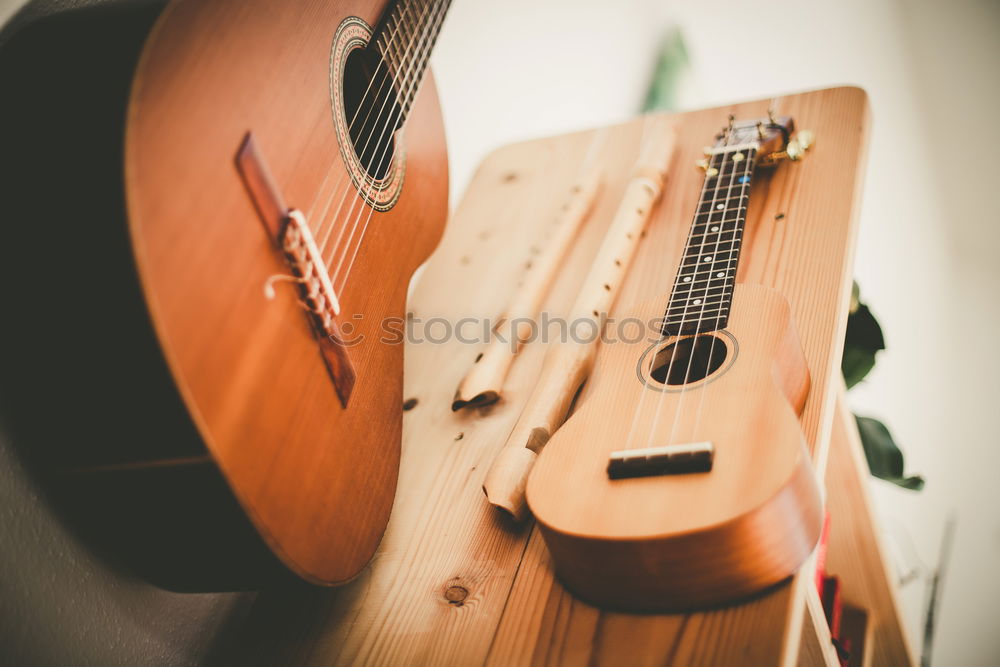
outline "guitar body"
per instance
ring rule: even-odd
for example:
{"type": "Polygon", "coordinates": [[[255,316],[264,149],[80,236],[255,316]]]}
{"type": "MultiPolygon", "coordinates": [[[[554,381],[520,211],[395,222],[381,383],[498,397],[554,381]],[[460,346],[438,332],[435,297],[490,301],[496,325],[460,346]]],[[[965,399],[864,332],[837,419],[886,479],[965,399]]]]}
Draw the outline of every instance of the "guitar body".
{"type": "MultiPolygon", "coordinates": [[[[706,607],[744,598],[790,576],[811,553],[821,530],[822,504],[797,417],[803,406],[809,383],[806,365],[785,298],[764,286],[737,285],[727,330],[707,334],[727,349],[721,365],[704,379],[668,388],[647,376],[650,355],[674,339],[652,345],[648,337],[637,343],[618,342],[602,346],[585,402],[545,446],[532,472],[527,489],[528,501],[553,557],[558,575],[572,592],[599,606],[631,610],[676,610],[706,607]],[[715,445],[711,471],[610,479],[607,470],[611,451],[705,441],[715,445]]],[[[622,316],[650,322],[662,314],[662,300],[652,301],[622,316]]]]}
{"type": "MultiPolygon", "coordinates": [[[[105,527],[114,515],[124,526],[114,539],[129,553],[160,560],[136,566],[164,586],[181,589],[246,588],[285,568],[314,583],[338,584],[353,578],[375,553],[392,507],[400,457],[403,345],[381,343],[387,322],[404,322],[409,277],[436,245],[446,220],[448,183],[443,126],[433,81],[428,72],[396,141],[406,146],[395,199],[368,219],[369,208],[355,206],[350,217],[319,214],[327,200],[359,200],[336,123],[342,62],[333,54],[338,28],[353,16],[376,25],[385,1],[176,0],[163,8],[140,2],[79,12],[39,25],[29,37],[62,54],[35,64],[31,78],[4,70],[26,88],[41,75],[75,101],[75,115],[56,130],[28,130],[14,212],[31,212],[50,235],[85,221],[94,233],[69,232],[64,261],[54,262],[49,288],[89,282],[85,297],[101,354],[77,367],[103,401],[81,399],[87,425],[119,421],[101,437],[85,432],[85,442],[52,447],[46,465],[77,502],[95,501],[105,527]],[[316,214],[310,224],[365,230],[340,295],[341,324],[356,378],[347,404],[336,391],[296,285],[276,282],[270,299],[265,288],[270,277],[291,272],[235,165],[238,150],[249,132],[286,205],[316,214]],[[37,201],[41,188],[29,179],[43,176],[59,201],[37,201]],[[109,76],[107,63],[117,63],[117,79],[109,76]]],[[[27,325],[46,330],[58,318],[22,298],[27,325]]],[[[36,363],[52,365],[36,335],[25,334],[36,363]]],[[[15,111],[21,129],[39,114],[53,121],[48,109],[15,111]]],[[[20,233],[19,243],[41,243],[38,228],[20,233]]],[[[24,38],[10,49],[43,51],[24,38]]],[[[27,376],[35,372],[10,358],[11,368],[27,376]]],[[[26,269],[24,260],[6,268],[12,273],[26,269]]]]}

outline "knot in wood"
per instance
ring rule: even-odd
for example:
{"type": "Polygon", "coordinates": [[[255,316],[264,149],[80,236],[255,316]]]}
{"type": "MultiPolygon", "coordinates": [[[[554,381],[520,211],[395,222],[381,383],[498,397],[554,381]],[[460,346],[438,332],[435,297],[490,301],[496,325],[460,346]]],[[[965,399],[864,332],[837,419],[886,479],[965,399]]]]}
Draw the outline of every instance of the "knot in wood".
{"type": "Polygon", "coordinates": [[[454,585],[449,587],[445,590],[444,595],[449,604],[457,606],[463,605],[470,592],[463,586],[454,585]]]}

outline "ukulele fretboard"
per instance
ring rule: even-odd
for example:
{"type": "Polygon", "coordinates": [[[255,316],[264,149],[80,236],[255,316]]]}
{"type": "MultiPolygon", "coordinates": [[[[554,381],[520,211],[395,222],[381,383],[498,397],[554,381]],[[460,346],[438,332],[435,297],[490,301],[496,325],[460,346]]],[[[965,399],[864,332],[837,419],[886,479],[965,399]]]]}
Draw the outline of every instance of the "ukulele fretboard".
{"type": "Polygon", "coordinates": [[[726,328],[729,315],[749,197],[752,170],[756,155],[756,148],[734,148],[721,150],[708,158],[705,182],[664,317],[663,334],[668,335],[687,335],[726,328]]]}

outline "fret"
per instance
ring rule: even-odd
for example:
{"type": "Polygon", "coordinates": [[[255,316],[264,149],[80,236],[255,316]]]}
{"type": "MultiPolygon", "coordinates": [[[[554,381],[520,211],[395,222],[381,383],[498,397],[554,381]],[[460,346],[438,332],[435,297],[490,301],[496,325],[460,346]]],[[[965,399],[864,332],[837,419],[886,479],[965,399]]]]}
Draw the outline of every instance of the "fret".
{"type": "Polygon", "coordinates": [[[727,279],[719,279],[717,285],[705,284],[697,286],[682,285],[674,289],[672,302],[684,300],[690,298],[706,297],[717,296],[726,292],[731,286],[731,282],[727,279]]]}
{"type": "Polygon", "coordinates": [[[729,300],[716,303],[685,307],[687,308],[677,307],[673,308],[666,313],[667,321],[677,323],[682,322],[689,322],[695,319],[707,320],[708,319],[717,319],[723,317],[728,313],[729,307],[729,300]]]}
{"type": "Polygon", "coordinates": [[[699,214],[695,219],[689,239],[693,240],[698,237],[703,237],[713,235],[723,235],[728,234],[735,235],[741,233],[745,217],[742,212],[739,212],[732,217],[720,219],[714,219],[707,214],[699,214]]]}
{"type": "Polygon", "coordinates": [[[661,330],[667,335],[687,335],[724,328],[728,316],[728,312],[716,314],[706,314],[702,317],[698,317],[696,312],[685,317],[665,317],[661,330]]]}
{"type": "Polygon", "coordinates": [[[698,306],[705,302],[709,302],[713,299],[717,299],[726,297],[731,294],[733,285],[731,283],[712,288],[702,288],[685,292],[679,292],[675,290],[674,296],[668,304],[668,309],[672,309],[686,307],[690,304],[698,306]]]}
{"type": "Polygon", "coordinates": [[[708,267],[722,263],[728,263],[733,257],[726,257],[740,251],[742,240],[738,238],[728,241],[709,242],[702,244],[690,244],[685,252],[689,253],[682,257],[681,266],[688,266],[699,264],[708,267]]]}
{"type": "Polygon", "coordinates": [[[734,211],[727,209],[725,212],[716,210],[696,213],[694,222],[697,224],[727,224],[740,221],[742,220],[742,216],[738,211],[734,211]],[[722,213],[730,214],[732,215],[725,215],[722,213]]]}
{"type": "Polygon", "coordinates": [[[703,310],[695,308],[673,314],[667,314],[667,325],[688,325],[697,326],[699,332],[707,330],[700,327],[703,324],[709,323],[716,324],[728,317],[729,311],[728,305],[724,306],[714,307],[703,310]]]}
{"type": "Polygon", "coordinates": [[[691,230],[681,258],[674,284],[666,310],[662,329],[665,335],[686,335],[725,328],[728,318],[741,246],[746,213],[749,204],[750,180],[756,150],[751,147],[742,149],[744,159],[734,162],[731,157],[738,151],[734,149],[716,152],[708,162],[710,168],[717,169],[718,174],[707,176],[694,213],[691,230]]]}
{"type": "Polygon", "coordinates": [[[681,267],[703,266],[707,268],[713,268],[720,264],[728,264],[734,261],[738,258],[739,249],[737,248],[732,250],[723,252],[711,253],[711,248],[704,254],[700,253],[682,258],[681,267]]]}
{"type": "Polygon", "coordinates": [[[667,320],[678,322],[685,319],[689,320],[693,317],[701,319],[705,319],[713,317],[720,317],[728,312],[731,300],[727,297],[714,302],[698,304],[699,305],[679,306],[669,308],[666,312],[667,320]]]}
{"type": "Polygon", "coordinates": [[[661,330],[664,335],[689,335],[723,329],[727,322],[729,312],[720,314],[701,317],[694,316],[686,318],[668,319],[662,325],[661,330]]]}
{"type": "Polygon", "coordinates": [[[712,213],[713,214],[720,215],[724,211],[728,212],[733,211],[740,207],[745,205],[744,199],[747,195],[739,193],[743,186],[736,186],[730,194],[724,189],[715,196],[706,196],[700,200],[696,214],[701,215],[712,213]]]}
{"type": "Polygon", "coordinates": [[[741,242],[741,239],[735,237],[728,240],[720,240],[722,239],[699,243],[689,243],[687,250],[688,253],[697,254],[715,253],[726,252],[737,248],[741,242]]]}
{"type": "Polygon", "coordinates": [[[675,292],[680,293],[694,289],[703,289],[706,287],[713,288],[717,286],[711,283],[716,283],[725,284],[732,278],[735,272],[730,269],[724,270],[721,269],[710,273],[704,277],[698,278],[696,273],[684,276],[675,284],[674,288],[675,292]],[[724,275],[721,277],[717,276],[720,272],[724,275]],[[687,278],[691,278],[691,280],[684,280],[687,278]]]}

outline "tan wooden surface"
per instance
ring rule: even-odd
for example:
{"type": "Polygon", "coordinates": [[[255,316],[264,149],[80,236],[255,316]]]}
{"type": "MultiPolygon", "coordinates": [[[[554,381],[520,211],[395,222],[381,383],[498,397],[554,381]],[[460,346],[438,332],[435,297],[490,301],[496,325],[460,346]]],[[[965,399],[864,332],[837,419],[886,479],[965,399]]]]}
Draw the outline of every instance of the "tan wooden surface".
{"type": "MultiPolygon", "coordinates": [[[[405,396],[418,401],[404,416],[404,442],[398,494],[386,536],[373,563],[358,580],[341,589],[261,594],[243,644],[247,657],[268,664],[435,664],[458,665],[579,664],[794,664],[798,660],[807,586],[813,579],[804,572],[750,602],[709,612],[669,615],[608,614],[574,600],[554,580],[543,543],[531,526],[515,526],[487,505],[480,489],[485,471],[508,434],[538,374],[545,344],[527,344],[510,374],[503,402],[475,412],[451,412],[453,392],[480,347],[453,340],[440,344],[410,343],[406,351],[405,396]]],[[[739,280],[777,287],[789,299],[813,380],[802,421],[807,443],[820,463],[827,449],[849,290],[856,205],[868,125],[867,97],[859,89],[841,88],[788,96],[776,101],[777,110],[816,132],[816,145],[807,161],[755,179],[739,280]]],[[[493,153],[480,167],[411,297],[412,321],[496,315],[506,305],[524,254],[545,233],[539,221],[551,220],[592,136],[587,132],[512,145],[493,153]]],[[[663,198],[654,215],[618,303],[624,307],[669,290],[698,195],[702,174],[691,165],[731,112],[739,118],[764,116],[769,99],[677,115],[678,147],[663,198]]],[[[555,316],[567,311],[618,203],[635,156],[641,122],[614,127],[601,153],[609,175],[595,208],[548,299],[546,309],[555,316]]],[[[429,333],[440,337],[444,325],[436,324],[429,333]]]]}
{"type": "Polygon", "coordinates": [[[871,649],[872,666],[916,665],[916,654],[903,624],[895,589],[896,574],[889,569],[868,486],[869,475],[855,421],[840,399],[833,427],[827,472],[828,505],[831,516],[830,537],[827,554],[827,571],[841,578],[843,602],[867,610],[873,638],[871,649]]]}
{"type": "Polygon", "coordinates": [[[831,636],[816,586],[808,586],[805,595],[805,619],[803,625],[798,660],[797,664],[801,667],[813,667],[819,665],[826,665],[830,667],[839,667],[839,661],[834,647],[831,640],[831,636]]]}

